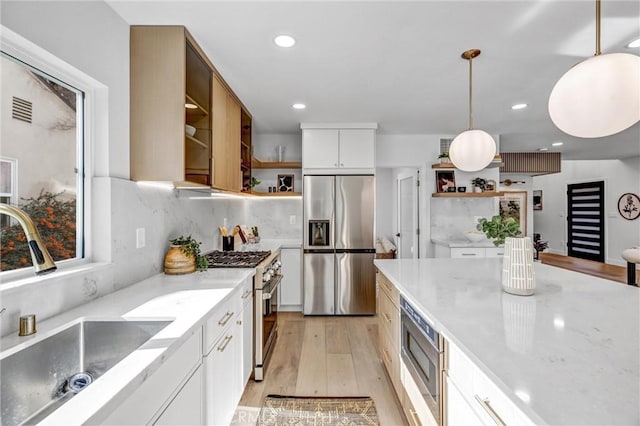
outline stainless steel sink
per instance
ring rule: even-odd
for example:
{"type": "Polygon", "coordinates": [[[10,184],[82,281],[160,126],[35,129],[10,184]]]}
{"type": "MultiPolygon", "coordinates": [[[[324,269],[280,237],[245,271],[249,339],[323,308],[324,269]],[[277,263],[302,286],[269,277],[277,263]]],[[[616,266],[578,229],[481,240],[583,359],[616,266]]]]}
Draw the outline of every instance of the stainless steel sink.
{"type": "Polygon", "coordinates": [[[71,398],[77,393],[142,345],[170,323],[170,321],[128,321],[117,319],[115,320],[82,320],[17,352],[5,356],[0,353],[1,412],[0,425],[9,425],[37,423],[71,398]]]}

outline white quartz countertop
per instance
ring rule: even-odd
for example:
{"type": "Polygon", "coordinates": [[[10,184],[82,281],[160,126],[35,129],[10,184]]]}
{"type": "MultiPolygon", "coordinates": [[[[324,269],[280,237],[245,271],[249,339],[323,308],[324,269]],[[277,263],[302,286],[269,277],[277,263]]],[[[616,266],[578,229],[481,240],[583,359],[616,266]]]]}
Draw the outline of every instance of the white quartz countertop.
{"type": "Polygon", "coordinates": [[[377,268],[397,286],[406,299],[434,323],[434,327],[464,352],[534,423],[558,425],[640,425],[640,290],[634,287],[538,263],[535,264],[537,292],[532,296],[516,296],[502,292],[500,278],[502,259],[462,259],[374,260],[377,268]]]}
{"type": "Polygon", "coordinates": [[[494,248],[496,247],[491,240],[485,239],[478,242],[472,242],[465,238],[432,238],[431,241],[435,244],[446,247],[451,248],[494,248]]]}
{"type": "Polygon", "coordinates": [[[224,268],[173,276],[160,274],[59,315],[38,323],[38,332],[34,335],[26,337],[11,335],[2,338],[3,354],[19,350],[35,339],[40,340],[60,330],[64,325],[84,317],[100,319],[119,317],[130,319],[170,319],[171,323],[143,345],[99,378],[91,385],[68,401],[44,420],[42,424],[92,424],[99,423],[131,394],[150,375],[191,336],[196,332],[219,303],[227,298],[236,287],[255,274],[255,269],[230,269],[224,268]]]}

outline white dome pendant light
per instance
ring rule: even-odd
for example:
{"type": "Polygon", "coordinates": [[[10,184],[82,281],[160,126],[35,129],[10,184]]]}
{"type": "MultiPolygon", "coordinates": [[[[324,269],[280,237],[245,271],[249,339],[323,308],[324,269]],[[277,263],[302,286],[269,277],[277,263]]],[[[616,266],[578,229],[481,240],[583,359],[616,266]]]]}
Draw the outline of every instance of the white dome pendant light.
{"type": "Polygon", "coordinates": [[[584,138],[595,138],[609,136],[620,132],[630,127],[640,120],[640,56],[624,53],[601,54],[600,39],[601,1],[596,0],[596,55],[574,66],[561,77],[551,92],[548,107],[551,119],[558,128],[569,135],[584,138]]]}
{"type": "Polygon", "coordinates": [[[462,53],[461,57],[469,61],[469,129],[459,134],[452,142],[449,148],[449,158],[456,168],[466,172],[473,172],[481,170],[488,166],[494,158],[496,154],[496,144],[493,138],[487,133],[481,130],[473,129],[472,98],[472,59],[480,55],[481,51],[478,49],[472,49],[462,53]]]}

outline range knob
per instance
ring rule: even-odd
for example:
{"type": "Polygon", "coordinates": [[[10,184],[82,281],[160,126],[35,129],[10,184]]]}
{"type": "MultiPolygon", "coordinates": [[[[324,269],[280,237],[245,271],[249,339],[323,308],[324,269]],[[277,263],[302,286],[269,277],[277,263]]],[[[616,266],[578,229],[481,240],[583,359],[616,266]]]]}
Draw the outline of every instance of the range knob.
{"type": "Polygon", "coordinates": [[[268,271],[263,274],[262,279],[263,282],[267,282],[270,281],[272,276],[270,272],[269,273],[268,271]]]}

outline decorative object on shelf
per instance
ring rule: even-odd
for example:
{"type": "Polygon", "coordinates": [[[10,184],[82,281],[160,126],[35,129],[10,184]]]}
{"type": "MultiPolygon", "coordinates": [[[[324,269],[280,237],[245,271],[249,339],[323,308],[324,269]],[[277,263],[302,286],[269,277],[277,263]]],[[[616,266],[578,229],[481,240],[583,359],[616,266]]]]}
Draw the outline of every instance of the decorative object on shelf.
{"type": "Polygon", "coordinates": [[[464,235],[469,241],[474,242],[478,242],[486,239],[486,235],[482,232],[475,230],[477,231],[470,231],[464,232],[464,235]]]}
{"type": "Polygon", "coordinates": [[[439,160],[441,164],[451,163],[450,162],[449,152],[441,152],[438,157],[439,160]]]}
{"type": "Polygon", "coordinates": [[[534,233],[533,236],[533,246],[535,250],[535,259],[539,261],[539,252],[541,252],[548,248],[548,241],[542,241],[541,239],[541,235],[538,233],[534,233]]]}
{"type": "Polygon", "coordinates": [[[543,210],[542,195],[542,190],[533,190],[533,210],[543,210]]]}
{"type": "Polygon", "coordinates": [[[490,164],[496,155],[496,144],[493,138],[487,133],[481,130],[473,129],[472,98],[472,60],[482,52],[478,49],[471,49],[462,53],[462,58],[469,61],[469,129],[457,135],[451,143],[449,150],[449,154],[451,161],[456,168],[468,172],[472,172],[482,170],[490,164]]]}
{"type": "Polygon", "coordinates": [[[504,191],[502,196],[499,199],[499,215],[505,219],[510,217],[514,219],[522,231],[522,235],[526,235],[527,221],[527,191],[504,191]]]}
{"type": "Polygon", "coordinates": [[[459,186],[461,187],[457,187],[457,192],[461,193],[465,193],[466,191],[466,187],[464,186],[459,186]]]}
{"type": "Polygon", "coordinates": [[[276,154],[275,157],[277,162],[283,162],[284,160],[284,155],[285,149],[286,147],[282,145],[279,145],[275,147],[276,154]]]}
{"type": "Polygon", "coordinates": [[[453,187],[455,193],[455,176],[454,171],[450,170],[438,170],[434,173],[436,173],[436,189],[438,193],[449,192],[449,188],[453,187]]]}
{"type": "Polygon", "coordinates": [[[487,184],[487,180],[479,177],[475,177],[471,182],[474,188],[474,192],[483,192],[485,189],[487,184]]]}
{"type": "Polygon", "coordinates": [[[499,182],[502,184],[507,187],[512,185],[513,184],[526,184],[526,181],[514,181],[510,179],[506,179],[502,181],[499,182]]]}
{"type": "Polygon", "coordinates": [[[252,176],[250,184],[250,188],[254,188],[256,186],[261,184],[261,181],[252,176]]]}
{"type": "Polygon", "coordinates": [[[257,226],[252,226],[251,228],[253,235],[254,241],[255,243],[259,243],[260,241],[259,231],[257,226]]]}
{"type": "Polygon", "coordinates": [[[456,192],[456,187],[454,186],[451,186],[447,187],[447,192],[452,193],[452,192],[456,192]]]}
{"type": "Polygon", "coordinates": [[[624,219],[629,220],[634,220],[640,217],[640,197],[633,193],[625,193],[619,198],[618,203],[618,209],[619,213],[624,219]]]}
{"type": "Polygon", "coordinates": [[[286,175],[278,175],[277,180],[277,192],[294,192],[294,174],[288,174],[286,175]]]}
{"type": "Polygon", "coordinates": [[[558,128],[568,134],[583,138],[597,138],[616,134],[632,126],[640,120],[640,72],[640,56],[628,53],[618,53],[602,54],[600,44],[601,1],[596,0],[596,46],[595,55],[571,67],[560,79],[554,87],[549,98],[548,108],[551,119],[558,128]]]}
{"type": "Polygon", "coordinates": [[[499,215],[495,215],[489,220],[482,218],[478,220],[477,230],[484,232],[488,239],[492,239],[495,246],[499,246],[505,243],[505,239],[509,237],[516,237],[522,233],[520,226],[513,217],[504,218],[499,215]]]}
{"type": "Polygon", "coordinates": [[[489,180],[487,180],[484,190],[490,192],[495,192],[496,190],[496,181],[491,179],[489,180]]]}
{"type": "Polygon", "coordinates": [[[195,135],[196,129],[195,127],[188,124],[186,124],[185,127],[185,131],[187,135],[192,137],[195,135]]]}
{"type": "Polygon", "coordinates": [[[202,271],[208,269],[208,262],[206,258],[201,255],[200,246],[201,243],[197,241],[190,236],[181,236],[170,241],[171,245],[164,258],[164,272],[169,275],[186,274],[194,272],[196,269],[202,271]]]}
{"type": "Polygon", "coordinates": [[[535,290],[535,280],[533,252],[533,245],[530,237],[506,237],[504,249],[502,273],[502,287],[505,292],[516,295],[528,296],[533,294],[535,290]]]}

